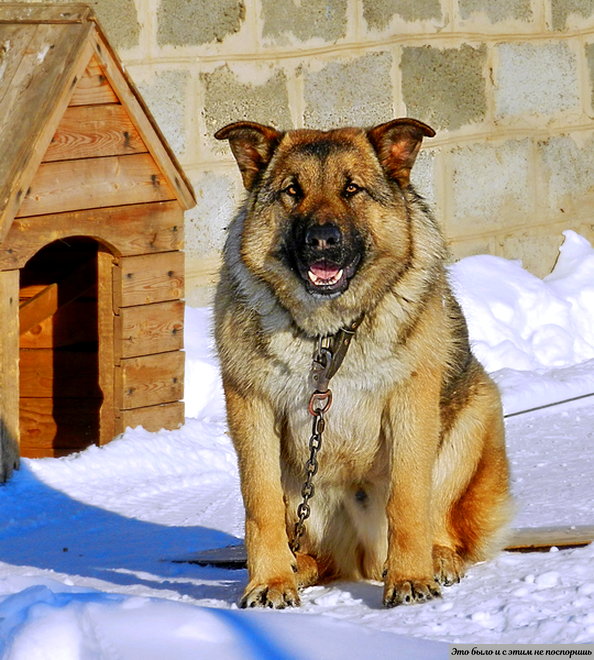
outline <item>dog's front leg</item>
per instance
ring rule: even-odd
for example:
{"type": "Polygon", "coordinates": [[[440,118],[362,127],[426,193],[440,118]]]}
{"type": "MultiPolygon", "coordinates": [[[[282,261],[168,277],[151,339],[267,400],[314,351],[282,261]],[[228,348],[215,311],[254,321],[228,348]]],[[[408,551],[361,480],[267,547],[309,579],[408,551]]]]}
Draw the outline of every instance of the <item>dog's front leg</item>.
{"type": "Polygon", "coordinates": [[[430,516],[433,467],[437,450],[440,424],[439,415],[439,396],[430,380],[418,377],[419,383],[396,392],[391,401],[386,422],[386,436],[391,445],[390,482],[386,512],[388,524],[388,553],[384,574],[384,603],[386,607],[426,601],[440,595],[440,589],[433,575],[431,514],[430,516]]]}
{"type": "Polygon", "coordinates": [[[246,517],[245,538],[248,560],[249,582],[240,603],[242,607],[268,607],[281,608],[299,605],[296,578],[296,562],[288,544],[285,519],[285,506],[281,481],[280,454],[280,441],[274,430],[275,422],[272,410],[269,404],[255,395],[242,395],[232,387],[225,386],[229,426],[238,457],[241,485],[246,517]]]}

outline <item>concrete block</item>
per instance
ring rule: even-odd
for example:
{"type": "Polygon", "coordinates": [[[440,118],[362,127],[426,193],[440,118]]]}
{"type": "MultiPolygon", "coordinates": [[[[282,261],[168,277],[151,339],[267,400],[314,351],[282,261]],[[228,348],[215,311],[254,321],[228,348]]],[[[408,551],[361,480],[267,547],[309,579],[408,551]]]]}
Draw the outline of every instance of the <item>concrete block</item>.
{"type": "Polygon", "coordinates": [[[452,220],[446,229],[447,236],[458,236],[466,234],[476,234],[499,227],[516,226],[525,222],[532,210],[532,197],[529,180],[531,141],[526,139],[520,141],[510,140],[502,144],[476,144],[455,149],[450,155],[451,163],[452,220]]]}
{"type": "Polygon", "coordinates": [[[575,55],[564,42],[549,42],[544,44],[522,43],[506,43],[499,45],[497,49],[499,62],[497,70],[494,96],[495,100],[495,112],[498,117],[516,116],[522,114],[542,114],[551,115],[561,111],[580,107],[577,62],[575,55]]]}
{"type": "Polygon", "coordinates": [[[403,48],[400,67],[402,72],[402,93],[408,115],[424,121],[436,129],[454,130],[470,122],[483,120],[486,112],[486,101],[485,82],[483,71],[486,60],[486,46],[482,44],[476,47],[464,44],[460,49],[441,49],[428,46],[403,48]]]}
{"type": "Polygon", "coordinates": [[[452,239],[446,235],[446,243],[454,260],[459,260],[469,256],[488,254],[494,254],[494,240],[492,237],[482,236],[466,239],[459,237],[452,239]]]}
{"type": "Polygon", "coordinates": [[[245,5],[243,0],[218,0],[214,3],[210,0],[161,0],[157,12],[157,42],[159,46],[169,45],[178,46],[192,46],[215,42],[221,42],[229,35],[236,33],[240,30],[245,19],[245,5]]]}
{"type": "Polygon", "coordinates": [[[421,149],[411,173],[411,182],[418,193],[422,196],[434,213],[438,215],[436,190],[435,181],[435,152],[429,149],[421,149]]]}
{"type": "Polygon", "coordinates": [[[490,0],[458,0],[459,11],[462,19],[467,19],[471,18],[473,14],[482,13],[486,14],[490,21],[494,23],[511,20],[529,21],[532,17],[531,5],[530,0],[497,0],[497,3],[490,0]]]}
{"type": "Polygon", "coordinates": [[[369,28],[380,30],[386,29],[390,24],[393,18],[397,16],[405,21],[410,22],[437,19],[442,19],[441,4],[439,0],[363,0],[363,16],[369,28]]]}
{"type": "MultiPolygon", "coordinates": [[[[212,137],[216,131],[231,122],[247,120],[275,126],[280,129],[292,128],[292,123],[288,96],[286,75],[283,70],[265,66],[265,71],[256,64],[257,70],[252,70],[252,65],[245,64],[237,71],[233,71],[226,65],[216,69],[211,73],[205,73],[201,75],[204,102],[203,113],[208,137],[212,137]],[[261,80],[264,74],[270,77],[259,85],[255,82],[246,82],[261,80]]],[[[213,139],[208,141],[210,147],[217,153],[229,153],[228,146],[213,139]]]]}
{"type": "MultiPolygon", "coordinates": [[[[594,0],[551,0],[551,8],[552,26],[554,30],[562,30],[568,25],[568,19],[572,16],[578,16],[582,18],[594,18],[594,0]]],[[[587,22],[592,23],[592,21],[587,22]]]]}
{"type": "MultiPolygon", "coordinates": [[[[129,49],[139,44],[140,26],[138,19],[137,12],[134,0],[87,0],[87,2],[93,9],[111,44],[117,49],[129,49]]],[[[70,0],[75,2],[78,0],[70,0]]]]}
{"type": "Polygon", "coordinates": [[[584,209],[592,209],[594,202],[594,137],[590,134],[587,139],[583,139],[579,145],[571,136],[561,136],[552,138],[539,144],[538,149],[542,171],[542,180],[549,207],[554,214],[563,213],[569,217],[574,215],[585,216],[584,209]]]}
{"type": "Polygon", "coordinates": [[[239,172],[233,177],[222,174],[206,171],[192,181],[196,195],[197,203],[195,207],[186,213],[185,234],[185,250],[187,259],[200,258],[221,252],[226,236],[226,230],[234,215],[239,199],[237,188],[240,184],[239,172]]]}
{"type": "Polygon", "coordinates": [[[285,43],[291,34],[300,41],[307,41],[313,39],[320,39],[328,43],[333,43],[346,36],[347,18],[347,0],[302,0],[298,2],[291,0],[262,0],[263,37],[268,38],[277,43],[285,43]]]}
{"type": "Polygon", "coordinates": [[[305,126],[323,129],[348,125],[365,126],[383,122],[394,118],[394,107],[391,75],[392,57],[388,52],[375,52],[350,60],[342,60],[332,61],[319,71],[304,70],[304,95],[305,103],[304,120],[305,126]]]}
{"type": "Polygon", "coordinates": [[[591,96],[591,104],[594,109],[594,43],[590,44],[586,44],[585,49],[586,60],[588,68],[589,73],[591,96]]]}
{"type": "Polygon", "coordinates": [[[559,248],[563,241],[563,234],[555,229],[551,229],[544,227],[540,232],[536,231],[505,235],[497,239],[495,245],[495,254],[510,260],[520,260],[524,268],[538,277],[543,278],[551,272],[559,254],[559,248]]]}
{"type": "Polygon", "coordinates": [[[191,75],[185,71],[165,71],[159,73],[148,83],[139,82],[137,86],[169,144],[178,157],[186,153],[186,101],[187,95],[186,91],[191,75]]]}

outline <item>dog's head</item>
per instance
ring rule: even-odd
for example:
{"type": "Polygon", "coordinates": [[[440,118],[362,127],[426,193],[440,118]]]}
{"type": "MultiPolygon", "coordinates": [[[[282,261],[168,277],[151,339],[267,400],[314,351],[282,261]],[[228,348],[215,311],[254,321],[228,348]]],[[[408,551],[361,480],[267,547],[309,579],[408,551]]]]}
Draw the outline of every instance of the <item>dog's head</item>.
{"type": "Polygon", "coordinates": [[[411,248],[404,191],[409,187],[410,172],[424,136],[434,136],[434,130],[420,122],[406,117],[368,129],[345,128],[328,131],[298,130],[281,133],[270,127],[248,122],[233,123],[218,131],[215,137],[229,141],[249,194],[241,247],[241,257],[253,274],[267,281],[294,317],[326,315],[326,324],[332,324],[330,316],[346,319],[355,311],[362,312],[367,303],[372,304],[383,284],[405,267],[411,248]]]}

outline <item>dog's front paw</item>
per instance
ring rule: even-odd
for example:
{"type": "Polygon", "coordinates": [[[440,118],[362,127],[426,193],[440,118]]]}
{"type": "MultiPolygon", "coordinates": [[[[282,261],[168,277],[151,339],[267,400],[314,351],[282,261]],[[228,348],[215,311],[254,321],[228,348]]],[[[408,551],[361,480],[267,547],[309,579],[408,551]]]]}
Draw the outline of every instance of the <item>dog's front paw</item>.
{"type": "Polygon", "coordinates": [[[277,609],[283,609],[288,606],[293,607],[301,605],[295,581],[283,580],[272,580],[265,584],[249,584],[240,602],[240,608],[266,607],[277,609]]]}
{"type": "Polygon", "coordinates": [[[386,582],[384,586],[384,595],[383,602],[384,606],[389,608],[404,604],[422,603],[441,596],[439,585],[433,579],[429,578],[423,580],[419,579],[401,580],[397,580],[393,582],[386,582]]]}
{"type": "Polygon", "coordinates": [[[433,549],[434,577],[437,582],[443,586],[450,586],[459,582],[464,575],[464,562],[457,552],[444,546],[436,545],[433,549]]]}

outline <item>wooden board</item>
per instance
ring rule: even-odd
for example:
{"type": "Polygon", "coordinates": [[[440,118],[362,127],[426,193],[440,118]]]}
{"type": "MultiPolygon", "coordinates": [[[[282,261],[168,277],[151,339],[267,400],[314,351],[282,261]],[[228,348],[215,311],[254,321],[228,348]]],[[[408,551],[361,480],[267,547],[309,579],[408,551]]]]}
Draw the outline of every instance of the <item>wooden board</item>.
{"type": "Polygon", "coordinates": [[[127,409],[138,408],[166,403],[175,402],[183,398],[184,371],[185,354],[180,351],[133,358],[123,359],[116,369],[115,391],[116,399],[116,406],[123,410],[127,409]]]}
{"type": "Polygon", "coordinates": [[[64,397],[76,399],[81,398],[100,398],[102,394],[97,381],[98,367],[97,353],[85,351],[67,350],[54,351],[45,347],[44,349],[20,350],[20,396],[27,398],[42,397],[40,398],[64,397]]]}
{"type": "Polygon", "coordinates": [[[101,208],[121,205],[170,200],[175,198],[173,193],[162,176],[152,157],[148,154],[135,154],[126,156],[116,156],[103,158],[50,162],[41,164],[20,206],[17,217],[22,217],[82,209],[101,208]]]}
{"type": "Polygon", "coordinates": [[[20,406],[21,455],[27,457],[61,456],[82,449],[97,442],[100,399],[75,399],[21,398],[20,406]]]}
{"type": "Polygon", "coordinates": [[[67,109],[43,158],[43,162],[80,159],[140,153],[146,153],[147,150],[124,108],[119,104],[72,107],[67,109]]]}
{"type": "MultiPolygon", "coordinates": [[[[576,547],[586,545],[594,541],[594,525],[593,526],[559,527],[527,528],[514,530],[512,538],[506,550],[511,551],[536,551],[549,549],[554,546],[559,548],[576,547]]],[[[176,563],[191,563],[204,566],[213,566],[235,570],[246,568],[247,555],[245,545],[241,542],[234,545],[197,552],[172,560],[176,563]]]]}
{"type": "Polygon", "coordinates": [[[89,38],[95,28],[92,22],[85,23],[20,25],[16,27],[0,23],[0,43],[11,42],[11,48],[3,59],[6,64],[6,72],[0,79],[0,177],[0,241],[3,241],[22,202],[69,101],[76,83],[83,73],[93,53],[93,45],[89,38]],[[20,36],[17,40],[15,29],[20,36]]]}
{"type": "Polygon", "coordinates": [[[20,337],[20,349],[53,348],[62,347],[83,342],[97,341],[98,337],[97,324],[97,303],[91,300],[78,300],[59,310],[51,317],[34,326],[20,337]],[[80,323],[81,318],[85,319],[85,323],[80,323]]]}
{"type": "Polygon", "coordinates": [[[513,530],[512,537],[506,549],[510,551],[521,551],[546,550],[554,546],[561,547],[576,547],[590,544],[594,539],[594,525],[590,526],[576,526],[566,527],[558,526],[530,528],[525,528],[513,530]]]}
{"type": "Polygon", "coordinates": [[[126,109],[133,121],[146,145],[160,167],[161,171],[182,207],[187,210],[194,207],[196,203],[195,195],[191,185],[180,166],[174,153],[165,139],[142,97],[138,92],[133,82],[119,63],[117,56],[107,41],[99,34],[97,40],[95,52],[106,77],[112,86],[117,92],[121,103],[126,109]]]}
{"type": "MultiPolygon", "coordinates": [[[[0,452],[12,452],[18,457],[19,427],[19,334],[18,328],[19,318],[18,312],[19,298],[19,270],[0,272],[0,424],[0,452]]],[[[0,466],[0,481],[11,474],[3,474],[0,466]]]]}
{"type": "Polygon", "coordinates": [[[179,350],[183,348],[184,302],[177,300],[173,301],[133,307],[121,308],[119,316],[115,320],[115,336],[120,343],[118,353],[124,358],[147,355],[179,350]]]}
{"type": "Polygon", "coordinates": [[[99,445],[104,445],[111,441],[116,435],[115,422],[115,396],[114,392],[115,382],[114,366],[116,362],[116,358],[114,342],[114,331],[115,313],[113,308],[112,271],[115,266],[115,260],[112,254],[104,250],[99,250],[97,257],[98,291],[97,302],[97,325],[99,338],[98,349],[99,372],[98,383],[103,395],[103,402],[100,409],[99,445]]]}
{"type": "Polygon", "coordinates": [[[118,98],[105,76],[103,70],[95,56],[93,56],[86,69],[83,75],[77,83],[70,101],[70,106],[85,106],[97,104],[119,103],[118,98]]]}
{"type": "Polygon", "coordinates": [[[179,299],[184,296],[184,252],[173,252],[133,257],[121,257],[118,271],[113,273],[120,285],[114,286],[114,296],[121,296],[115,300],[116,307],[123,307],[134,306],[179,299]]]}
{"type": "Polygon", "coordinates": [[[116,422],[118,434],[124,432],[127,427],[134,428],[141,426],[146,430],[150,432],[157,432],[163,429],[170,430],[174,430],[182,426],[185,420],[185,407],[183,402],[176,402],[160,405],[122,411],[116,422]]]}
{"type": "Polygon", "coordinates": [[[0,246],[0,270],[21,268],[43,247],[52,242],[75,235],[92,237],[112,247],[117,254],[129,255],[178,250],[183,247],[184,234],[183,227],[183,211],[176,201],[136,205],[129,207],[116,207],[101,209],[96,209],[21,218],[15,220],[4,242],[0,246]]]}
{"type": "Polygon", "coordinates": [[[11,23],[16,21],[33,23],[38,22],[65,23],[80,22],[91,19],[93,14],[89,6],[83,3],[73,3],[66,6],[47,3],[43,4],[4,3],[0,5],[0,23],[5,22],[11,23]]]}

